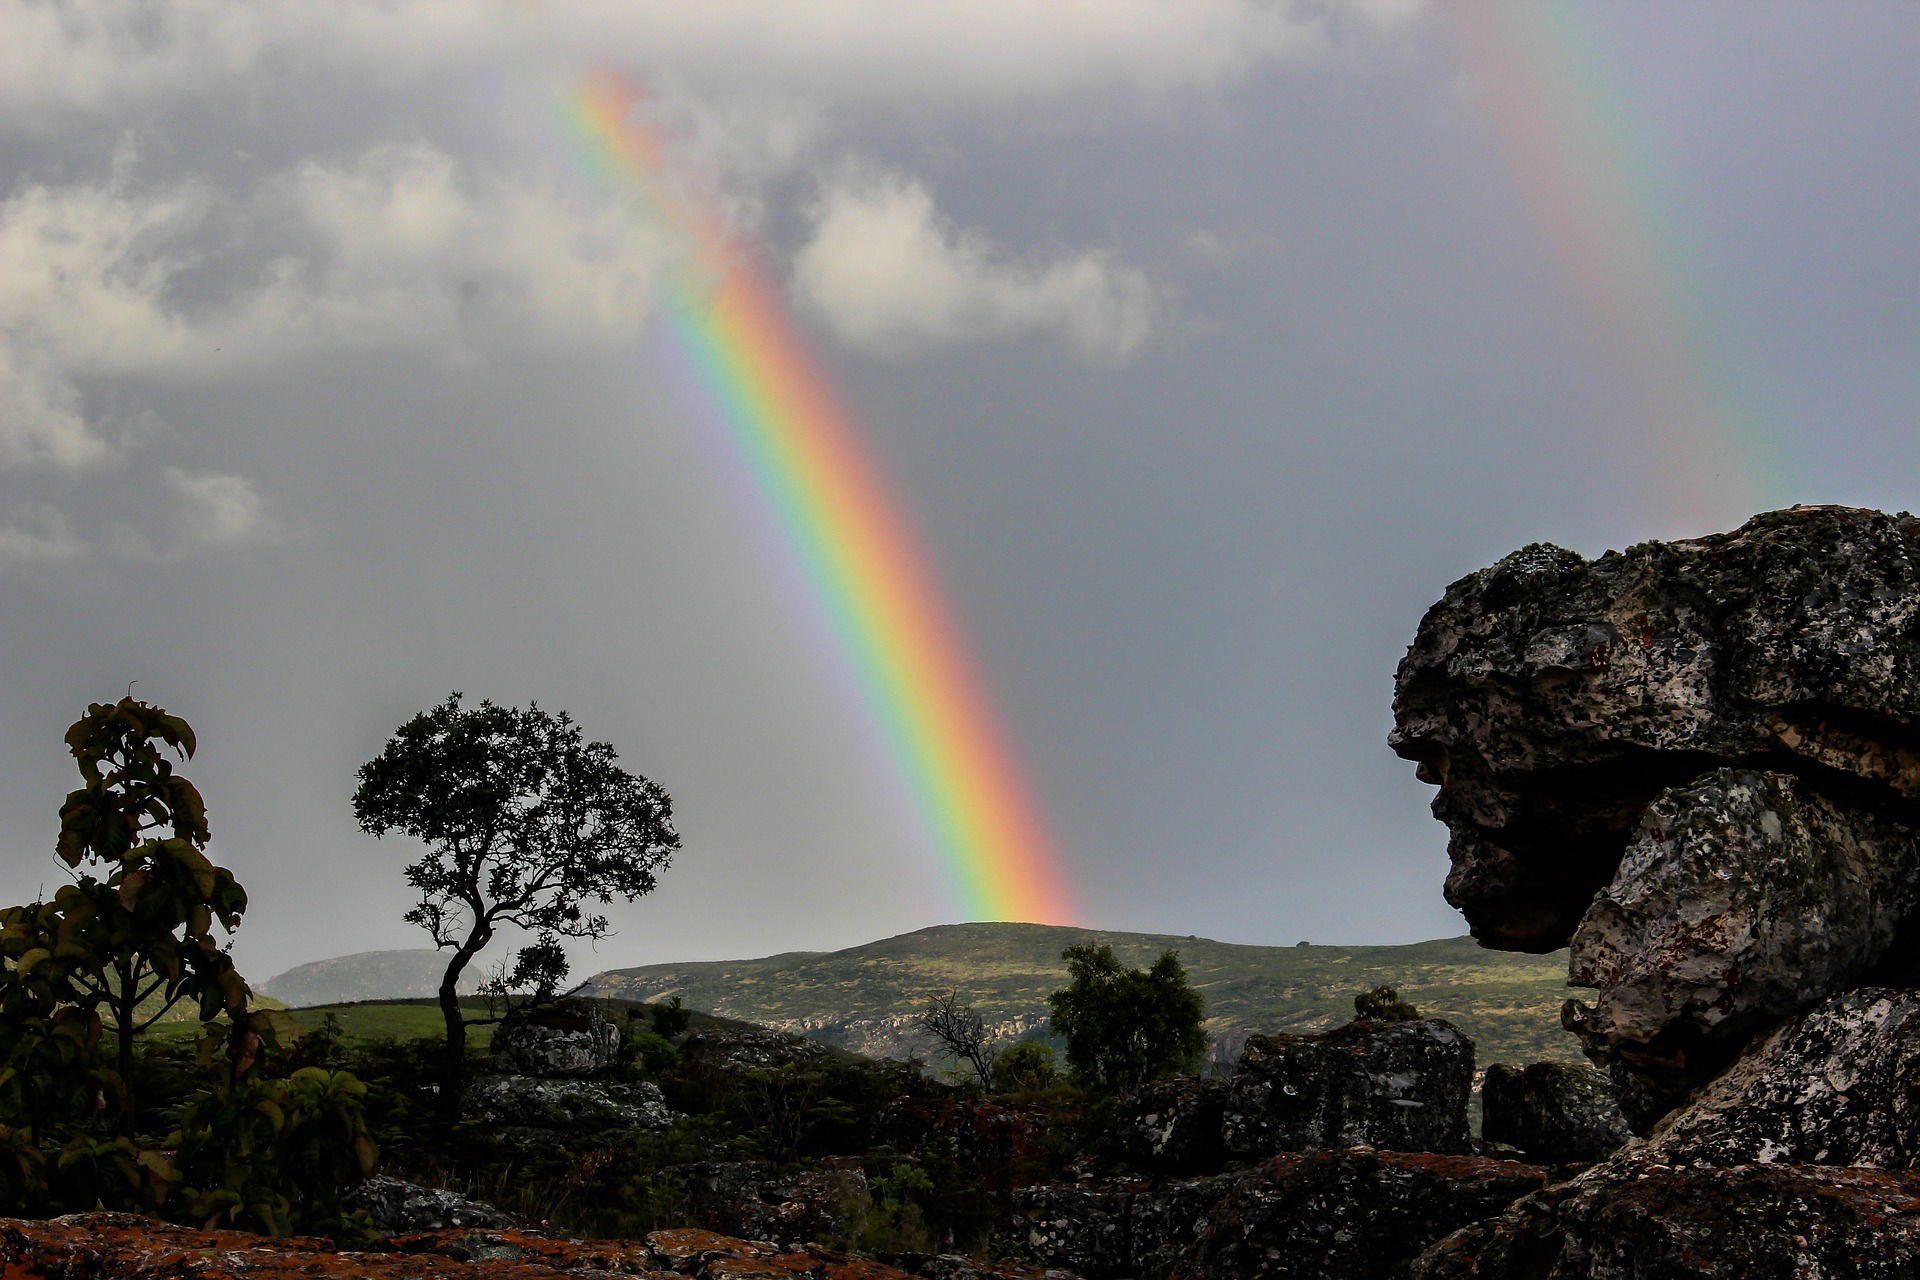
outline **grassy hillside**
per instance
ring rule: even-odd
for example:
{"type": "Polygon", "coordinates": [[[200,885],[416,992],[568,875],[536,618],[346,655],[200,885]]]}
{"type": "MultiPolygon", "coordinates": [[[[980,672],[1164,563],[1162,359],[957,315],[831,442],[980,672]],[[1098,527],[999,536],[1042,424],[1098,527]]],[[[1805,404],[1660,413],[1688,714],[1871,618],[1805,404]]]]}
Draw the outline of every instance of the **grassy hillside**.
{"type": "Polygon", "coordinates": [[[1466,937],[1395,946],[1255,947],[1192,937],[1109,932],[1024,924],[965,924],[931,928],[836,952],[797,952],[753,960],[654,965],[603,972],[592,981],[595,994],[654,1001],[678,993],[689,1007],[807,1034],[866,1054],[900,1056],[930,1050],[913,1021],[929,995],[956,988],[1007,1039],[1045,1034],[1046,997],[1066,982],[1061,950],[1076,942],[1109,943],[1124,962],[1142,966],[1167,948],[1178,950],[1192,980],[1208,1001],[1209,1029],[1231,1052],[1243,1032],[1302,1031],[1334,1025],[1350,1018],[1356,992],[1391,984],[1428,1014],[1448,1018],[1476,1039],[1479,1062],[1579,1058],[1571,1038],[1560,1029],[1558,1011],[1565,996],[1566,954],[1534,956],[1483,950],[1466,937]]]}

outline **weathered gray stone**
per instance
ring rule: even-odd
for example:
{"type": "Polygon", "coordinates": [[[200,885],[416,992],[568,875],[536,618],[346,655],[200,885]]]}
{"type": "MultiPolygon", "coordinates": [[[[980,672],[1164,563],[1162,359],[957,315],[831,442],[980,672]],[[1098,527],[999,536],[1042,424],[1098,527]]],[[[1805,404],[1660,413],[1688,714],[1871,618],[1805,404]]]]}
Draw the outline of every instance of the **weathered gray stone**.
{"type": "Polygon", "coordinates": [[[380,1174],[364,1179],[345,1199],[344,1206],[348,1211],[365,1210],[376,1233],[387,1235],[464,1228],[502,1229],[519,1225],[512,1216],[490,1205],[447,1191],[380,1174]]]}
{"type": "Polygon", "coordinates": [[[1432,1247],[1412,1264],[1413,1280],[1905,1280],[1920,1274],[1920,1173],[1764,1164],[1719,1168],[1666,1166],[1630,1150],[1568,1181],[1518,1200],[1499,1215],[1456,1232],[1432,1247]]]}
{"type": "Polygon", "coordinates": [[[1599,990],[1591,1004],[1569,1001],[1564,1022],[1621,1082],[1628,1112],[1644,1122],[1663,1114],[1728,1061],[1751,1033],[1858,981],[1888,954],[1920,891],[1920,844],[1911,828],[1827,798],[1791,774],[1722,768],[1656,797],[1643,817],[1612,882],[1596,896],[1572,938],[1570,983],[1599,990]]]}
{"type": "Polygon", "coordinates": [[[463,1108],[468,1119],[501,1126],[567,1131],[631,1128],[653,1130],[668,1128],[677,1117],[667,1105],[658,1086],[650,1082],[614,1083],[568,1078],[545,1078],[517,1075],[493,1075],[478,1078],[470,1084],[463,1097],[463,1108]]]}
{"type": "Polygon", "coordinates": [[[1251,1036],[1230,1078],[1178,1077],[1149,1084],[1116,1101],[1106,1155],[1127,1165],[1154,1173],[1204,1174],[1282,1152],[1362,1145],[1401,1151],[1465,1152],[1470,1144],[1468,1113],[1474,1067],[1472,1041],[1449,1023],[1432,1019],[1377,1021],[1360,1019],[1328,1032],[1299,1035],[1251,1036]]]}
{"type": "Polygon", "coordinates": [[[1733,1066],[1657,1126],[1645,1146],[1646,1157],[1668,1164],[1738,1165],[1750,1162],[1912,1169],[1920,1165],[1920,991],[1864,987],[1830,999],[1812,1011],[1791,1020],[1751,1047],[1733,1066]]]}
{"type": "Polygon", "coordinates": [[[690,1219],[710,1229],[749,1239],[771,1241],[789,1247],[848,1237],[853,1218],[870,1204],[869,1183],[858,1167],[832,1167],[785,1174],[768,1161],[702,1162],[663,1169],[661,1179],[690,1219]]]}
{"type": "Polygon", "coordinates": [[[583,1077],[604,1074],[618,1065],[622,1035],[598,1005],[591,1001],[569,1001],[511,1017],[497,1028],[489,1046],[493,1064],[501,1073],[547,1077],[583,1077]]]}
{"type": "Polygon", "coordinates": [[[1125,1183],[1036,1187],[1017,1192],[1010,1235],[1026,1258],[1045,1266],[1064,1267],[1095,1280],[1127,1276],[1181,1276],[1207,1280],[1381,1280],[1405,1275],[1410,1259],[1428,1244],[1465,1224],[1490,1216],[1546,1182],[1544,1170],[1518,1163],[1470,1157],[1360,1150],[1289,1153],[1231,1173],[1155,1184],[1125,1183]]]}
{"type": "Polygon", "coordinates": [[[1487,944],[1531,951],[1572,943],[1571,982],[1599,990],[1591,1004],[1569,1003],[1565,1021],[1621,1086],[1623,1109],[1641,1131],[1727,1064],[1750,1034],[1832,993],[1871,978],[1920,896],[1920,520],[1828,506],[1767,513],[1730,534],[1671,544],[1650,543],[1594,561],[1538,544],[1454,584],[1426,617],[1398,675],[1392,745],[1441,788],[1433,810],[1451,829],[1448,895],[1487,944]]]}
{"type": "Polygon", "coordinates": [[[1523,1067],[1494,1063],[1487,1068],[1482,1085],[1482,1135],[1486,1140],[1514,1147],[1530,1160],[1550,1164],[1587,1163],[1607,1157],[1631,1137],[1609,1078],[1592,1068],[1559,1062],[1539,1062],[1523,1067]]]}
{"type": "Polygon", "coordinates": [[[1414,1019],[1383,1022],[1360,1020],[1324,1033],[1251,1037],[1234,1075],[1223,1122],[1224,1146],[1232,1158],[1257,1158],[1277,1152],[1366,1145],[1392,1151],[1463,1152],[1470,1148],[1468,1113],[1474,1070],[1473,1041],[1444,1019],[1414,1019]]]}
{"type": "Polygon", "coordinates": [[[1783,771],[1845,778],[1891,800],[1920,795],[1920,519],[1817,506],[1760,515],[1733,533],[1682,542],[1645,544],[1593,561],[1538,543],[1452,585],[1424,619],[1397,676],[1392,746],[1442,788],[1433,808],[1452,831],[1448,895],[1488,945],[1543,952],[1565,944],[1593,894],[1604,885],[1651,798],[1721,765],[1766,763],[1783,771]]]}

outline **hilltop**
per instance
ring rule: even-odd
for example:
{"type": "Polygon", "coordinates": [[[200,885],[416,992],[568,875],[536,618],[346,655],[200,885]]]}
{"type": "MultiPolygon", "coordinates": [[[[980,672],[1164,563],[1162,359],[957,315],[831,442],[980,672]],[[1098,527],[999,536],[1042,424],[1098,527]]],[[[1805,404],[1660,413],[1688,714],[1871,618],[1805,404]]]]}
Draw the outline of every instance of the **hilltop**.
{"type": "MultiPolygon", "coordinates": [[[[256,989],[292,1007],[434,996],[448,960],[446,952],[423,948],[367,951],[312,962],[295,967],[258,984],[256,989]]],[[[464,976],[460,986],[461,994],[473,994],[482,978],[480,965],[473,965],[464,976]]]]}
{"type": "Polygon", "coordinates": [[[1102,931],[1030,924],[976,923],[932,927],[839,951],[789,953],[749,960],[661,964],[610,970],[591,979],[592,994],[650,1001],[677,995],[690,1007],[801,1034],[871,1056],[901,1057],[931,1052],[915,1018],[929,996],[953,989],[982,1013],[1002,1041],[1045,1036],[1048,995],[1065,984],[1064,948],[1078,943],[1109,944],[1126,964],[1142,965],[1167,949],[1176,949],[1207,1005],[1217,1056],[1232,1057],[1246,1032],[1305,1031],[1337,1025],[1351,1018],[1353,995],[1379,985],[1393,985],[1428,1014],[1453,1020],[1479,1042],[1479,1061],[1578,1060],[1577,1048],[1559,1025],[1559,1008],[1567,995],[1565,952],[1542,956],[1486,951],[1465,936],[1405,945],[1272,947],[1224,943],[1198,937],[1102,931]]]}

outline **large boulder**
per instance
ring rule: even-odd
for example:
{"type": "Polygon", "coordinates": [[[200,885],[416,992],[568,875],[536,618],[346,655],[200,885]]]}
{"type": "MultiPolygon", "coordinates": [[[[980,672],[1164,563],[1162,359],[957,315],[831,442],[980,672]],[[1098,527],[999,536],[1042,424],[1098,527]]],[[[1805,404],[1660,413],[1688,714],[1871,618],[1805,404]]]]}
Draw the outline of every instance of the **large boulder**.
{"type": "Polygon", "coordinates": [[[1451,1024],[1439,1019],[1358,1020],[1324,1033],[1250,1036],[1232,1075],[1225,1079],[1182,1077],[1151,1083],[1121,1098],[1114,1107],[1108,1155],[1128,1165],[1154,1173],[1203,1173],[1289,1151],[1361,1146],[1401,1151],[1464,1152],[1471,1146],[1468,1113],[1474,1070],[1472,1041],[1451,1024]]]}
{"type": "Polygon", "coordinates": [[[1615,1071],[1629,1113],[1644,1122],[1664,1113],[1727,1063],[1754,1032],[1862,979],[1889,954],[1920,893],[1920,845],[1913,828],[1826,796],[1793,774],[1722,768],[1658,796],[1643,815],[1612,882],[1597,894],[1572,938],[1570,983],[1599,991],[1592,1003],[1569,1001],[1563,1019],[1595,1058],[1615,1071]]]}
{"type": "Polygon", "coordinates": [[[623,1034],[595,1001],[575,1000],[536,1008],[509,1017],[496,1030],[489,1047],[495,1070],[508,1074],[544,1077],[585,1077],[606,1073],[618,1065],[623,1034]]]}
{"type": "Polygon", "coordinates": [[[1839,776],[1891,798],[1920,795],[1920,519],[1838,507],[1808,507],[1760,515],[1732,533],[1673,543],[1647,543],[1591,561],[1565,549],[1537,543],[1455,583],[1426,615],[1397,676],[1392,747],[1442,788],[1434,811],[1453,831],[1448,896],[1489,945],[1544,952],[1565,945],[1592,895],[1609,881],[1626,842],[1653,796],[1723,763],[1769,760],[1790,772],[1839,776]]]}
{"type": "Polygon", "coordinates": [[[1150,1185],[1122,1182],[1032,1187],[1015,1192],[1013,1214],[1001,1233],[1024,1257],[1040,1265],[1066,1268],[1093,1279],[1173,1275],[1195,1280],[1384,1280],[1404,1276],[1410,1261],[1421,1249],[1459,1227],[1485,1218],[1545,1184],[1545,1172],[1531,1165],[1472,1157],[1356,1150],[1288,1153],[1235,1172],[1150,1185]]]}
{"type": "Polygon", "coordinates": [[[1733,1066],[1657,1126],[1645,1146],[1646,1156],[1666,1164],[1732,1166],[1751,1162],[1912,1169],[1920,1165],[1920,991],[1864,987],[1832,998],[1754,1044],[1733,1066]]]}
{"type": "Polygon", "coordinates": [[[1592,1068],[1549,1060],[1521,1067],[1504,1064],[1489,1065],[1482,1084],[1482,1135],[1486,1140],[1511,1146],[1529,1160],[1552,1164],[1589,1163],[1610,1155],[1631,1137],[1609,1078],[1592,1068]]]}
{"type": "Polygon", "coordinates": [[[1448,896],[1487,945],[1543,952],[1572,942],[1571,981],[1599,991],[1592,1003],[1569,1005],[1567,1023],[1623,1086],[1623,1105],[1642,1130],[1729,1063],[1746,1039],[1776,1019],[1871,977],[1915,906],[1920,844],[1920,519],[1822,506],[1764,514],[1732,533],[1683,542],[1645,544],[1594,560],[1538,543],[1454,584],[1426,616],[1398,673],[1392,746],[1440,788],[1433,810],[1451,829],[1448,896]]]}
{"type": "Polygon", "coordinates": [[[1909,1280],[1920,1273],[1920,1173],[1751,1163],[1728,1168],[1672,1166],[1630,1151],[1543,1191],[1521,1198],[1497,1216],[1458,1231],[1427,1250],[1412,1266],[1413,1280],[1807,1280],[1823,1276],[1851,1280],[1909,1280]]]}

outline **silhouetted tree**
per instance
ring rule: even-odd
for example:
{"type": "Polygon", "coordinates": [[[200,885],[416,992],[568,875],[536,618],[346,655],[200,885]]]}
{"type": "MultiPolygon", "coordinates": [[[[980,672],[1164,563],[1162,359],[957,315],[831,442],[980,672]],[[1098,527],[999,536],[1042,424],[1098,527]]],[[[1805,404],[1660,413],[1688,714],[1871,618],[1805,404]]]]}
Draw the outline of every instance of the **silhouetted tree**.
{"type": "Polygon", "coordinates": [[[1050,997],[1052,1027],[1066,1039],[1068,1066],[1086,1081],[1105,1088],[1125,1088],[1197,1066],[1206,1052],[1203,998],[1190,986],[1176,951],[1166,951],[1146,970],[1126,968],[1116,959],[1110,946],[1083,944],[1068,947],[1062,956],[1068,963],[1070,985],[1050,997]]]}
{"type": "Polygon", "coordinates": [[[49,901],[0,910],[1,950],[13,969],[11,1016],[26,1017],[37,1028],[64,1021],[75,1045],[86,1035],[67,1008],[117,1039],[116,1071],[107,1084],[121,1098],[123,1130],[131,1130],[135,1110],[131,1090],[134,1039],[183,1002],[192,1001],[203,1020],[229,1014],[237,1024],[246,1017],[250,991],[213,933],[236,929],[248,899],[227,869],[213,865],[204,852],[209,836],[203,800],[192,783],[174,772],[166,748],[183,760],[191,757],[197,743],[186,721],[129,696],[114,704],[92,704],[64,739],[83,779],[62,805],[56,855],[75,874],[49,901]]]}
{"type": "Polygon", "coordinates": [[[506,707],[487,701],[468,709],[459,693],[400,727],[380,755],[362,767],[352,804],[362,829],[377,837],[396,830],[429,846],[404,872],[421,897],[405,918],[425,929],[439,947],[453,950],[437,992],[447,1035],[442,1101],[449,1115],[456,1112],[463,1082],[466,1026],[456,991],[460,975],[504,925],[551,936],[535,947],[551,946],[553,937],[601,938],[609,931],[606,917],[583,910],[583,904],[633,900],[655,888],[655,875],[681,843],[671,823],[670,798],[657,784],[622,770],[610,744],[586,741],[568,714],[506,707]]]}

